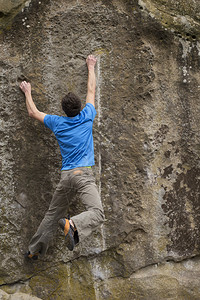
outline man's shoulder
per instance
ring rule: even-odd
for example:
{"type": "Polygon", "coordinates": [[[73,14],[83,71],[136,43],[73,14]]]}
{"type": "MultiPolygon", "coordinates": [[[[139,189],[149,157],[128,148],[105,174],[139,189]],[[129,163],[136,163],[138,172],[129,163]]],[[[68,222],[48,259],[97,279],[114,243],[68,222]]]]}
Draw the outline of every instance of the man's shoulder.
{"type": "Polygon", "coordinates": [[[44,122],[45,126],[51,129],[52,130],[54,130],[57,125],[61,122],[63,121],[61,121],[62,119],[63,118],[57,115],[47,114],[44,118],[44,122]]]}
{"type": "Polygon", "coordinates": [[[82,111],[81,112],[82,116],[86,118],[92,119],[92,120],[94,119],[96,114],[96,110],[94,106],[92,106],[94,105],[90,103],[86,103],[86,104],[82,111]]]}
{"type": "Polygon", "coordinates": [[[66,117],[57,115],[51,114],[46,114],[45,118],[47,119],[56,120],[60,120],[61,121],[65,119],[65,118],[66,117]]]}
{"type": "Polygon", "coordinates": [[[90,107],[91,109],[95,110],[95,108],[93,104],[89,102],[87,102],[84,108],[90,107]]]}

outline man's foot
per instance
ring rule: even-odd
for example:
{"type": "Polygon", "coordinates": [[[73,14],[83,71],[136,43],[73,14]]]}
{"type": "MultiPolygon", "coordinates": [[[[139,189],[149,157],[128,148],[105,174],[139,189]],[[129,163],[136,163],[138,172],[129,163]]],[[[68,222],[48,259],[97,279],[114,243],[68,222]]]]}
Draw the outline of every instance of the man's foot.
{"type": "Polygon", "coordinates": [[[37,260],[38,258],[39,253],[31,254],[29,250],[28,253],[27,251],[24,255],[24,257],[29,259],[32,260],[37,260]]]}
{"type": "Polygon", "coordinates": [[[71,251],[73,251],[75,244],[74,237],[74,233],[76,229],[74,227],[71,223],[69,219],[63,218],[59,220],[58,223],[62,230],[64,231],[66,244],[67,248],[71,251]]]}

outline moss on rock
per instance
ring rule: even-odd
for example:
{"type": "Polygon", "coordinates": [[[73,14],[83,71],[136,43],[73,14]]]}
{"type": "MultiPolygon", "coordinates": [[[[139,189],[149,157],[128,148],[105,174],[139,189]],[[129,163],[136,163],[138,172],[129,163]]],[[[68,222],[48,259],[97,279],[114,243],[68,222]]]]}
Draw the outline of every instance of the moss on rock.
{"type": "Polygon", "coordinates": [[[15,16],[20,12],[25,5],[30,5],[28,4],[32,1],[22,0],[13,0],[15,1],[7,0],[1,0],[0,5],[0,32],[5,29],[9,29],[15,16]]]}
{"type": "Polygon", "coordinates": [[[193,41],[200,38],[200,10],[198,1],[188,0],[190,1],[178,1],[172,0],[168,1],[164,0],[139,0],[138,2],[142,9],[147,9],[152,17],[157,19],[164,27],[173,31],[177,35],[185,38],[189,40],[193,41]]]}

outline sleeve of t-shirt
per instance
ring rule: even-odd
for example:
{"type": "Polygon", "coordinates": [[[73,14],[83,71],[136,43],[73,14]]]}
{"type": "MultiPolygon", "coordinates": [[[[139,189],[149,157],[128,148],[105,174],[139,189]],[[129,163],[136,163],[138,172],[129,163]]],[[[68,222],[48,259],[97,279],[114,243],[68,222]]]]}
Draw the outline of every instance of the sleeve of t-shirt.
{"type": "Polygon", "coordinates": [[[46,115],[44,118],[44,123],[45,127],[46,127],[53,131],[54,132],[55,132],[57,127],[58,123],[60,117],[56,115],[46,115]]]}
{"type": "Polygon", "coordinates": [[[85,119],[89,119],[93,121],[96,115],[96,110],[94,106],[90,103],[87,103],[85,107],[83,109],[81,113],[82,113],[85,119]]]}

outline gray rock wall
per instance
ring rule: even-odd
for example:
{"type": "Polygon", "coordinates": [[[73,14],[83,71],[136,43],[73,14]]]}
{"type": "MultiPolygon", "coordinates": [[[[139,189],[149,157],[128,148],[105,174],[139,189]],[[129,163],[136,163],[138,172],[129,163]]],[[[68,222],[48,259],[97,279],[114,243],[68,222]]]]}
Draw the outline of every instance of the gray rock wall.
{"type": "MultiPolygon", "coordinates": [[[[1,70],[0,123],[1,146],[0,151],[0,232],[1,236],[0,251],[0,288],[9,294],[20,292],[44,299],[181,299],[199,299],[200,251],[200,209],[199,205],[200,181],[199,155],[200,151],[199,127],[200,47],[198,39],[199,20],[189,5],[175,11],[174,2],[168,4],[164,1],[92,1],[61,1],[34,0],[20,3],[20,12],[14,12],[10,7],[9,18],[10,26],[4,14],[0,14],[0,66],[1,70]],[[59,229],[45,259],[33,263],[25,261],[23,257],[29,240],[36,230],[46,211],[60,176],[61,158],[54,136],[42,125],[28,117],[23,96],[18,87],[21,80],[26,79],[32,83],[33,97],[39,109],[47,113],[61,114],[60,99],[69,90],[79,94],[84,102],[87,84],[87,69],[84,60],[90,52],[98,56],[96,72],[97,78],[96,100],[97,114],[94,126],[95,151],[96,165],[94,169],[106,217],[105,224],[72,253],[65,249],[62,233],[59,229]],[[171,17],[173,9],[173,20],[179,20],[179,16],[190,18],[190,28],[164,20],[164,16],[154,12],[159,10],[171,17]]],[[[82,210],[82,205],[77,201],[76,205],[71,207],[71,215],[82,210]]]]}

